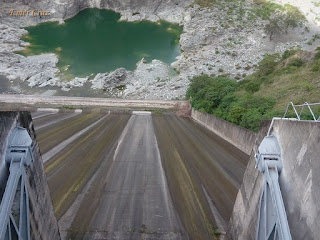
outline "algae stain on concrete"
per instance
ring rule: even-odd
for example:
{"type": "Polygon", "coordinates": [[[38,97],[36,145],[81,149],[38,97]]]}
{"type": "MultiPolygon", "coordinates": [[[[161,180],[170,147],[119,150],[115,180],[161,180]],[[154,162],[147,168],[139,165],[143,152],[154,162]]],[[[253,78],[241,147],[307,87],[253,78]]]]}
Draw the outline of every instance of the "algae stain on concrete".
{"type": "Polygon", "coordinates": [[[19,53],[26,56],[52,52],[58,55],[59,61],[58,66],[61,72],[67,76],[75,76],[82,77],[90,75],[91,73],[108,72],[123,67],[129,70],[134,70],[138,61],[143,57],[148,61],[157,59],[169,64],[175,61],[175,58],[180,55],[179,40],[182,29],[180,26],[161,21],[157,23],[153,23],[148,21],[132,22],[119,21],[121,15],[110,10],[94,9],[86,9],[74,17],[65,21],[65,24],[60,25],[56,22],[45,23],[35,26],[27,28],[29,34],[24,36],[22,39],[32,44],[19,53]]]}

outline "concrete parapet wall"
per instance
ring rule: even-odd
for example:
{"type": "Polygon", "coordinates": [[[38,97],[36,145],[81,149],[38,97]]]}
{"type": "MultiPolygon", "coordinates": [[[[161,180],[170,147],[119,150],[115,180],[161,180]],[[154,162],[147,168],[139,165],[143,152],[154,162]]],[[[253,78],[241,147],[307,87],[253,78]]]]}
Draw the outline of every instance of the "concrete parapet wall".
{"type": "Polygon", "coordinates": [[[227,232],[228,239],[236,239],[251,240],[255,239],[256,230],[258,213],[258,206],[262,187],[263,183],[263,177],[261,173],[255,168],[255,160],[254,156],[255,152],[259,146],[263,139],[267,134],[270,125],[270,121],[263,121],[260,127],[259,133],[257,135],[256,140],[253,147],[254,151],[252,151],[243,179],[243,182],[238,192],[232,215],[229,224],[227,232]]]}
{"type": "Polygon", "coordinates": [[[32,122],[30,113],[26,112],[0,112],[0,163],[4,164],[4,155],[7,144],[7,138],[10,133],[16,126],[20,126],[26,128],[33,140],[34,150],[34,161],[27,169],[29,201],[31,232],[31,239],[37,240],[44,239],[49,239],[56,240],[60,239],[60,235],[56,218],[55,217],[51,199],[42,161],[32,122]]]}
{"type": "MultiPolygon", "coordinates": [[[[320,122],[315,122],[284,120],[275,120],[270,134],[276,136],[280,145],[283,163],[283,169],[280,175],[279,182],[288,218],[292,239],[318,239],[320,235],[320,184],[320,122]]],[[[244,176],[243,183],[238,193],[232,216],[229,224],[228,235],[229,239],[244,239],[246,240],[255,239],[257,223],[258,207],[263,182],[262,175],[255,167],[254,150],[251,155],[247,169],[244,176]]],[[[258,147],[262,141],[263,137],[267,135],[268,125],[264,122],[260,129],[254,149],[258,147]]]]}
{"type": "Polygon", "coordinates": [[[249,155],[250,155],[256,138],[256,134],[249,130],[219,118],[207,113],[200,112],[196,110],[192,109],[191,117],[197,122],[202,125],[206,127],[222,138],[229,142],[242,151],[249,155]]]}
{"type": "Polygon", "coordinates": [[[320,122],[294,121],[277,120],[274,124],[272,132],[278,139],[282,151],[283,169],[279,179],[284,202],[286,208],[290,230],[293,239],[319,239],[320,233],[320,145],[320,122]]]}

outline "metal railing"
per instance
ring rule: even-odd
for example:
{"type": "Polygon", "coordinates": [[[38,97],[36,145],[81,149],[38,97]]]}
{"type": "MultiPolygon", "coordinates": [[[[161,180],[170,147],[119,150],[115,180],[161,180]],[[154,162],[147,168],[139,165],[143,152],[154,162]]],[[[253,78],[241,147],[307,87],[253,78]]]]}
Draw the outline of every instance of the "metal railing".
{"type": "Polygon", "coordinates": [[[290,107],[290,105],[293,109],[296,116],[298,120],[302,120],[301,119],[302,114],[305,109],[305,106],[308,109],[312,116],[314,121],[320,121],[320,115],[318,116],[317,117],[312,109],[312,106],[320,106],[320,103],[311,103],[305,102],[304,104],[298,105],[293,104],[293,102],[290,102],[287,106],[285,113],[283,117],[284,118],[286,118],[286,116],[290,107]],[[299,112],[298,114],[298,108],[301,108],[299,112]]]}
{"type": "Polygon", "coordinates": [[[272,136],[266,136],[261,143],[255,156],[256,160],[256,166],[263,175],[264,181],[263,189],[261,194],[259,206],[256,239],[259,240],[290,240],[292,239],[287,219],[286,213],[278,180],[282,167],[281,151],[276,137],[272,136]]]}
{"type": "Polygon", "coordinates": [[[32,140],[26,129],[20,127],[16,127],[9,136],[8,141],[8,145],[5,158],[6,164],[9,164],[9,176],[6,185],[5,191],[1,201],[0,210],[0,240],[11,240],[15,239],[20,240],[29,240],[30,238],[29,204],[28,188],[26,182],[26,166],[30,165],[33,160],[33,151],[32,140]]]}

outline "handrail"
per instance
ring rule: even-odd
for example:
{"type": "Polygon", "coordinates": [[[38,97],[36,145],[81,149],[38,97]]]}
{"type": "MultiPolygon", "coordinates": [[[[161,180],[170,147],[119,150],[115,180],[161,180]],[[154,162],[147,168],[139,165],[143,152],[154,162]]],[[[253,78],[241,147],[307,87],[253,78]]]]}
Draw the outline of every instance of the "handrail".
{"type": "Polygon", "coordinates": [[[294,102],[289,102],[287,106],[283,118],[286,118],[286,116],[288,112],[290,106],[292,106],[293,109],[295,113],[298,120],[300,121],[301,119],[302,114],[305,108],[306,107],[307,107],[313,118],[313,121],[320,121],[320,116],[317,118],[314,113],[311,107],[311,106],[315,106],[319,105],[320,107],[320,103],[311,103],[305,102],[304,104],[296,105],[292,103],[294,102]],[[301,107],[300,113],[298,114],[296,107],[301,107]]]}
{"type": "Polygon", "coordinates": [[[8,145],[5,158],[6,162],[9,166],[10,173],[7,182],[5,190],[0,206],[0,240],[10,240],[14,239],[23,240],[30,240],[30,231],[29,208],[29,202],[28,189],[26,181],[26,167],[33,161],[32,140],[26,129],[20,127],[16,127],[9,136],[8,141],[8,145]]]}

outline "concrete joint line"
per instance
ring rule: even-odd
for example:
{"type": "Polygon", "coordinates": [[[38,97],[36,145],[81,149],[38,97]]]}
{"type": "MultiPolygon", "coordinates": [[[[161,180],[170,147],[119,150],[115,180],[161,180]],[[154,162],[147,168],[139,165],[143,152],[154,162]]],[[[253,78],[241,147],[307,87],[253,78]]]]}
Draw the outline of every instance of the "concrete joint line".
{"type": "Polygon", "coordinates": [[[43,162],[44,163],[51,159],[51,158],[57,154],[71,143],[79,137],[101,122],[110,114],[110,110],[107,115],[101,118],[95,122],[69,138],[65,140],[53,148],[42,156],[43,162]]]}

